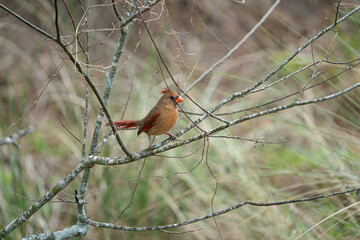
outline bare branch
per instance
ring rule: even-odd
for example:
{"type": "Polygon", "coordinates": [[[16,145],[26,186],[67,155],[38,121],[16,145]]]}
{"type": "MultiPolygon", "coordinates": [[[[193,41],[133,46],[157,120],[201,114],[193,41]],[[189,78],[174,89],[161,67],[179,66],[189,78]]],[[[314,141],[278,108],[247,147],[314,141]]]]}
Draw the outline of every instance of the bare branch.
{"type": "Polygon", "coordinates": [[[48,38],[54,41],[57,39],[50,34],[41,29],[28,21],[8,8],[2,4],[0,2],[0,8],[4,9],[6,11],[13,16],[18,19],[22,22],[43,35],[48,38]]]}
{"type": "Polygon", "coordinates": [[[137,227],[121,226],[108,223],[99,222],[88,219],[85,221],[89,224],[96,227],[107,228],[118,230],[127,231],[154,231],[174,228],[191,224],[197,222],[202,221],[206,219],[221,215],[242,207],[249,205],[259,207],[263,207],[283,205],[292,204],[301,202],[305,202],[328,198],[340,195],[344,195],[348,193],[357,192],[360,190],[359,187],[355,189],[350,189],[323,195],[320,195],[291,200],[271,202],[256,202],[248,200],[240,203],[231,207],[200,217],[185,221],[173,224],[159,226],[147,227],[137,227]]]}
{"type": "Polygon", "coordinates": [[[5,137],[0,143],[0,146],[8,144],[12,144],[16,146],[17,147],[19,147],[19,145],[17,141],[18,139],[27,135],[33,132],[34,128],[31,124],[30,126],[25,129],[20,129],[15,133],[10,136],[5,137]]]}
{"type": "MultiPolygon", "coordinates": [[[[90,156],[88,157],[92,163],[102,165],[118,165],[125,164],[142,159],[143,158],[169,150],[201,139],[207,136],[207,135],[211,135],[221,131],[229,127],[240,123],[252,119],[264,116],[273,113],[278,112],[295,107],[305,105],[327,101],[345,94],[359,87],[360,87],[360,82],[350,87],[341,91],[323,97],[310,100],[302,101],[297,101],[290,104],[276,107],[263,111],[246,116],[232,121],[228,124],[224,124],[217,127],[208,131],[207,134],[201,133],[186,140],[180,142],[176,142],[169,145],[164,145],[170,142],[169,139],[162,141],[164,142],[159,143],[154,146],[156,149],[149,151],[140,151],[134,154],[136,157],[135,159],[131,159],[127,156],[115,157],[106,157],[90,156]]],[[[176,138],[182,135],[194,127],[192,123],[190,125],[176,134],[175,133],[176,138]]],[[[194,122],[200,122],[202,119],[202,117],[194,122]]]]}

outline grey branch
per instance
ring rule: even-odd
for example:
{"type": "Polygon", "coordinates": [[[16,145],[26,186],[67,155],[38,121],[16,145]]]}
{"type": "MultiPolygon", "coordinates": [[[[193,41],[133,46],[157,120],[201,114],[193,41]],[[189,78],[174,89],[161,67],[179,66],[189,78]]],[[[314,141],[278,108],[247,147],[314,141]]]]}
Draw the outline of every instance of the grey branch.
{"type": "Polygon", "coordinates": [[[250,205],[258,207],[262,207],[282,205],[303,202],[312,201],[325,198],[333,197],[339,195],[343,195],[347,193],[358,192],[360,189],[356,188],[357,189],[350,189],[346,190],[323,195],[314,196],[310,197],[291,200],[272,202],[255,202],[248,200],[240,203],[231,207],[200,217],[185,221],[173,224],[159,226],[147,227],[135,227],[121,226],[113,224],[108,223],[104,223],[90,220],[90,219],[84,220],[89,224],[96,227],[108,228],[117,230],[130,231],[153,231],[160,230],[169,229],[186,225],[201,221],[217,216],[221,215],[234,210],[242,207],[246,205],[250,205]]]}
{"type": "MultiPolygon", "coordinates": [[[[301,101],[297,101],[290,104],[276,107],[256,113],[234,120],[226,124],[221,125],[215,128],[210,130],[206,133],[201,133],[197,135],[187,139],[183,141],[179,141],[168,145],[165,145],[172,140],[166,140],[160,143],[155,145],[153,150],[149,151],[140,151],[134,154],[134,159],[129,158],[128,156],[110,157],[88,156],[89,160],[94,164],[103,165],[118,165],[125,164],[142,159],[143,158],[167,151],[169,150],[201,139],[208,135],[211,135],[219,132],[234,125],[269,114],[282,111],[294,107],[316,103],[326,101],[338,97],[347,93],[359,87],[360,87],[360,82],[354,85],[343,90],[323,97],[310,100],[301,101]]],[[[181,136],[194,127],[194,124],[190,124],[190,125],[176,134],[174,135],[177,137],[181,136]]],[[[195,121],[196,124],[201,121],[204,116],[195,121]]]]}
{"type": "Polygon", "coordinates": [[[62,230],[54,232],[51,232],[40,234],[31,235],[27,237],[23,238],[23,240],[50,240],[54,239],[58,240],[71,238],[75,236],[82,236],[86,234],[88,232],[89,226],[88,224],[83,224],[79,223],[69,228],[66,228],[62,230]]]}
{"type": "Polygon", "coordinates": [[[15,133],[10,136],[5,137],[0,143],[0,146],[8,144],[12,144],[16,146],[16,147],[20,147],[19,146],[17,142],[18,139],[29,134],[33,132],[34,128],[31,124],[30,126],[25,129],[20,129],[15,133]]]}

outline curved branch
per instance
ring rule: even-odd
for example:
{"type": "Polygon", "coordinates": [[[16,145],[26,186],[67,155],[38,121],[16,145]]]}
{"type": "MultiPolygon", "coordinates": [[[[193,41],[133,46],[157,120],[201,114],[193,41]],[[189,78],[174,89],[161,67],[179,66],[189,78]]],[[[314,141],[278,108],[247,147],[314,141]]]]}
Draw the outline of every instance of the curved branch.
{"type": "Polygon", "coordinates": [[[310,201],[342,195],[348,193],[357,192],[360,190],[359,188],[355,188],[323,195],[319,195],[310,197],[291,200],[280,201],[274,202],[255,202],[248,200],[240,203],[231,207],[200,217],[185,221],[173,224],[159,226],[147,227],[135,227],[121,226],[113,224],[94,221],[87,219],[84,221],[89,224],[96,227],[107,228],[118,230],[129,231],[153,231],[173,228],[187,225],[204,220],[227,213],[231,211],[242,207],[246,205],[250,205],[260,207],[264,207],[281,205],[297,203],[310,201]]]}

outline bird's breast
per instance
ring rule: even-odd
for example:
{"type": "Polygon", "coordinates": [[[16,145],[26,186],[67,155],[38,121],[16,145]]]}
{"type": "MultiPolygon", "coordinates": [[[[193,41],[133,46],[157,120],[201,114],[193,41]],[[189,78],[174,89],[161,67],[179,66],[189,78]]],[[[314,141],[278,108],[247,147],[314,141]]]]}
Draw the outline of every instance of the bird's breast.
{"type": "Polygon", "coordinates": [[[172,129],[175,124],[176,124],[178,117],[178,110],[176,109],[172,109],[174,110],[167,110],[161,111],[159,116],[154,123],[152,127],[148,130],[145,132],[149,135],[160,135],[165,133],[172,129]]]}

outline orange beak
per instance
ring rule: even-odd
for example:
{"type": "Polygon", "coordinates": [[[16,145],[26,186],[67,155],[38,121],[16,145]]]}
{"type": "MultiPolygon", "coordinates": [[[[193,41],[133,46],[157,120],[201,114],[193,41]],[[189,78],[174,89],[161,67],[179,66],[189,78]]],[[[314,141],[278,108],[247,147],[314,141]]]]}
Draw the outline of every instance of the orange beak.
{"type": "Polygon", "coordinates": [[[182,99],[179,95],[177,99],[176,98],[176,103],[184,102],[183,97],[182,99]]]}

